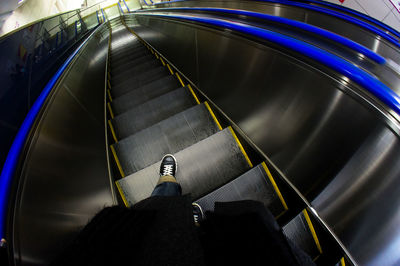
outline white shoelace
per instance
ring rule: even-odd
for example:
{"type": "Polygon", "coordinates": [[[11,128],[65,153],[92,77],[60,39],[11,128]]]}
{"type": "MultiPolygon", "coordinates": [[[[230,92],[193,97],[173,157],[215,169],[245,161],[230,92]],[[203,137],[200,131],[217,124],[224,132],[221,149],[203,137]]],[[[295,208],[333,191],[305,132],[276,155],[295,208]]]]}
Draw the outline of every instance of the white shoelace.
{"type": "Polygon", "coordinates": [[[173,165],[164,165],[163,174],[164,176],[167,175],[173,176],[173,165]]]}

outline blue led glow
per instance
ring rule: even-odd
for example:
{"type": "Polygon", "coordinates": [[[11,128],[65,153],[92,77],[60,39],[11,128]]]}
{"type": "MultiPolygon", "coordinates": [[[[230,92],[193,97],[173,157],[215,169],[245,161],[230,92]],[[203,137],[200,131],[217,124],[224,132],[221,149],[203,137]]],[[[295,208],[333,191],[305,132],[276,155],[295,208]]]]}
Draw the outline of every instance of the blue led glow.
{"type": "Polygon", "coordinates": [[[64,71],[79,51],[88,41],[97,30],[97,28],[68,58],[46,85],[29,111],[20,128],[9,151],[0,176],[0,239],[5,238],[5,234],[7,215],[7,211],[9,195],[9,188],[21,153],[23,148],[32,126],[48,95],[64,71]]]}
{"type": "Polygon", "coordinates": [[[167,8],[165,9],[161,8],[156,11],[172,10],[183,11],[196,11],[217,12],[222,13],[239,15],[267,20],[283,24],[301,29],[321,36],[336,42],[366,56],[367,57],[380,64],[383,64],[387,61],[383,57],[379,55],[367,48],[353,41],[331,32],[308,24],[285,18],[264,14],[255,12],[240,10],[231,9],[211,8],[167,8]]]}
{"type": "Polygon", "coordinates": [[[341,11],[355,15],[359,17],[375,24],[383,28],[391,33],[396,36],[400,38],[400,33],[394,29],[387,25],[369,16],[354,10],[335,4],[323,1],[309,0],[305,0],[306,2],[313,3],[330,7],[334,8],[341,11]]]}
{"type": "MultiPolygon", "coordinates": [[[[314,6],[307,4],[290,1],[282,0],[258,0],[256,1],[264,2],[275,3],[298,7],[314,11],[332,16],[361,27],[370,31],[380,36],[388,41],[394,45],[400,48],[400,43],[393,37],[382,30],[376,27],[358,19],[339,12],[321,7],[314,6]]],[[[185,1],[186,0],[172,0],[172,1],[156,3],[159,4],[166,4],[185,1]]]]}
{"type": "Polygon", "coordinates": [[[360,85],[371,93],[380,100],[391,108],[397,113],[400,114],[400,97],[388,87],[376,78],[347,61],[335,55],[304,42],[278,33],[241,23],[218,19],[206,18],[183,15],[172,15],[150,14],[145,14],[145,16],[153,16],[176,19],[197,22],[213,26],[220,27],[253,36],[279,45],[304,55],[334,70],[360,85]]]}

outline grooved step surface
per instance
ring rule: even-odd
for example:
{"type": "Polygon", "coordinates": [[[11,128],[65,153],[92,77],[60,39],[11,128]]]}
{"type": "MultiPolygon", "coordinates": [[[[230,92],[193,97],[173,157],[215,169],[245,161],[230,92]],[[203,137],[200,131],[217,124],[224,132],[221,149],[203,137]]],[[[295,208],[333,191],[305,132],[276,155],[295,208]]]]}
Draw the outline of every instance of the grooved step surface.
{"type": "Polygon", "coordinates": [[[224,202],[244,200],[253,200],[262,202],[270,210],[274,216],[280,215],[285,209],[281,202],[262,165],[260,164],[237,178],[218,189],[195,201],[201,206],[204,211],[214,211],[214,202],[224,202]]]}
{"type": "Polygon", "coordinates": [[[115,96],[116,97],[117,97],[130,91],[140,87],[155,80],[159,79],[166,76],[170,75],[170,74],[166,68],[162,66],[155,68],[140,74],[140,75],[128,77],[123,82],[115,84],[112,82],[111,87],[112,85],[111,90],[115,96]]]}
{"type": "Polygon", "coordinates": [[[178,152],[214,134],[219,131],[218,127],[211,116],[204,104],[200,104],[188,109],[139,132],[114,144],[114,146],[125,175],[128,175],[138,171],[160,160],[165,154],[178,152]]]}
{"type": "MultiPolygon", "coordinates": [[[[245,172],[250,168],[245,158],[237,144],[229,129],[227,128],[175,154],[178,164],[178,168],[176,176],[182,187],[183,194],[191,193],[192,198],[195,199],[207,194],[230,181],[245,172]]],[[[118,181],[117,182],[121,188],[122,192],[130,205],[131,205],[150,196],[159,178],[159,173],[160,161],[152,165],[118,181]]]]}
{"type": "Polygon", "coordinates": [[[112,63],[120,63],[121,61],[122,60],[126,58],[133,58],[137,57],[141,55],[147,54],[151,54],[148,50],[141,45],[139,46],[128,49],[125,50],[118,53],[113,53],[112,51],[111,55],[112,63]]]}
{"type": "Polygon", "coordinates": [[[113,125],[117,134],[118,139],[122,139],[137,132],[153,125],[192,106],[196,105],[196,103],[188,88],[182,87],[137,106],[124,113],[117,116],[112,120],[113,125]]]}
{"type": "Polygon", "coordinates": [[[127,111],[133,108],[138,105],[162,95],[180,87],[179,83],[175,77],[171,75],[162,78],[154,81],[136,89],[125,94],[112,100],[111,105],[115,115],[117,115],[127,111]]]}
{"type": "Polygon", "coordinates": [[[124,68],[120,69],[120,71],[112,73],[112,79],[113,83],[117,84],[118,83],[123,83],[124,81],[127,77],[139,75],[144,72],[148,71],[152,69],[160,66],[160,63],[156,60],[146,60],[145,62],[139,63],[134,61],[130,64],[125,65],[124,68]]]}
{"type": "Polygon", "coordinates": [[[283,232],[287,238],[293,242],[300,248],[304,251],[314,260],[320,254],[316,244],[311,233],[310,229],[304,216],[303,212],[301,212],[286,225],[283,228],[283,232]]]}
{"type": "Polygon", "coordinates": [[[143,52],[138,52],[130,55],[128,56],[123,57],[119,59],[118,60],[112,57],[111,58],[111,66],[112,70],[120,71],[120,70],[124,68],[126,64],[134,63],[132,62],[138,63],[141,61],[143,61],[143,57],[154,59],[156,58],[146,51],[141,51],[143,52]]]}

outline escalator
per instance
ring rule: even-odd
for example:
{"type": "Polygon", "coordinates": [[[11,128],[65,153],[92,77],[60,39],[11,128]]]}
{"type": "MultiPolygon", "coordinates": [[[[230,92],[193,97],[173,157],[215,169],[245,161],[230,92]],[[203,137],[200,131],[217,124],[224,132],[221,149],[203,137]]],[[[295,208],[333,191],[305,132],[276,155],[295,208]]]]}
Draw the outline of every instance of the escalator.
{"type": "MultiPolygon", "coordinates": [[[[119,178],[116,182],[121,201],[128,207],[150,196],[157,183],[160,160],[164,154],[172,153],[177,159],[179,169],[176,176],[182,187],[183,194],[190,194],[193,201],[199,204],[206,211],[213,210],[215,201],[221,202],[243,200],[256,200],[262,202],[273,214],[278,219],[288,212],[294,199],[286,200],[270,171],[265,161],[253,163],[231,125],[222,124],[209,103],[201,100],[194,90],[164,59],[129,28],[122,28],[111,35],[109,55],[107,110],[110,118],[107,123],[114,143],[110,147],[115,169],[119,178]],[[125,45],[120,44],[122,38],[125,45]]],[[[277,220],[283,225],[283,233],[306,252],[318,263],[328,263],[333,264],[345,254],[337,251],[341,248],[329,243],[324,255],[320,241],[314,228],[315,224],[323,230],[317,221],[312,222],[306,209],[300,210],[297,206],[282,220],[277,220]]]]}
{"type": "MultiPolygon", "coordinates": [[[[15,175],[14,186],[9,204],[7,234],[15,264],[43,264],[49,262],[102,207],[119,204],[129,207],[149,196],[157,183],[160,160],[167,153],[173,153],[178,161],[177,179],[181,183],[184,194],[190,193],[193,201],[200,204],[204,210],[212,210],[216,201],[259,200],[272,212],[288,240],[296,244],[319,265],[369,264],[374,262],[390,261],[383,254],[393,243],[396,211],[400,150],[400,117],[397,112],[400,106],[388,104],[391,99],[375,93],[386,86],[397,92],[400,76],[384,60],[399,58],[400,51],[386,40],[379,38],[379,49],[364,54],[355,48],[317,33],[335,28],[339,35],[348,30],[328,23],[315,33],[265,17],[230,9],[200,8],[211,2],[189,1],[185,4],[178,1],[156,5],[175,9],[164,10],[153,8],[119,16],[101,25],[86,39],[62,77],[55,83],[27,137],[15,175]],[[290,47],[255,34],[244,32],[242,28],[279,35],[297,44],[290,47]],[[370,252],[365,238],[372,239],[374,250],[370,252]],[[317,56],[311,57],[309,51],[318,51],[317,56]],[[182,10],[178,8],[186,5],[194,8],[182,10]],[[322,60],[327,55],[337,61],[322,60]]],[[[263,13],[282,12],[281,16],[318,25],[329,16],[274,2],[226,2],[226,7],[243,7],[248,11],[261,6],[263,13]]],[[[354,33],[353,39],[371,49],[370,40],[377,36],[369,34],[364,42],[354,33]]],[[[212,1],[210,7],[219,7],[220,3],[212,1]]]]}

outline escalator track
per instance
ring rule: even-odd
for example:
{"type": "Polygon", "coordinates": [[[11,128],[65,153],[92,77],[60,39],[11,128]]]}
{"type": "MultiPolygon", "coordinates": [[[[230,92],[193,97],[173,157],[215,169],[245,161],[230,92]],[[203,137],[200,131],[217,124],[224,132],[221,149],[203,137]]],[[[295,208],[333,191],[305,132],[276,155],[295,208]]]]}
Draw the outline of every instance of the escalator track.
{"type": "MultiPolygon", "coordinates": [[[[151,47],[132,30],[127,27],[110,35],[109,50],[107,92],[108,128],[114,142],[110,146],[110,153],[116,170],[114,175],[122,204],[128,207],[150,196],[158,180],[158,171],[160,160],[164,154],[171,153],[177,158],[179,169],[176,178],[180,182],[184,194],[190,193],[193,201],[198,203],[206,210],[213,210],[215,201],[257,200],[263,203],[279,221],[279,217],[289,213],[291,200],[286,199],[265,162],[261,161],[256,164],[251,160],[232,126],[222,124],[208,101],[203,101],[192,87],[165,58],[151,47]],[[125,39],[129,34],[129,42],[125,39]]],[[[282,223],[284,235],[299,246],[317,262],[325,262],[324,257],[329,257],[329,246],[324,246],[317,235],[319,223],[310,218],[308,208],[300,210],[295,209],[288,222],[282,223]]],[[[332,261],[338,261],[342,259],[336,255],[332,261]]]]}

